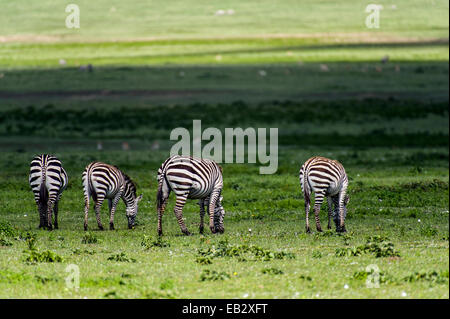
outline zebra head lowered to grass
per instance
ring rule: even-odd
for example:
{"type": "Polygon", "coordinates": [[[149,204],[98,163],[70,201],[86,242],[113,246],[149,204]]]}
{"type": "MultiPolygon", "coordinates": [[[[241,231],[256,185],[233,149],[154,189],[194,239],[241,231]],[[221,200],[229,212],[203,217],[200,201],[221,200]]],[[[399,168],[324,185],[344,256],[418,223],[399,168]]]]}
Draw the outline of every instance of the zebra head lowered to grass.
{"type": "Polygon", "coordinates": [[[345,220],[347,212],[347,205],[349,201],[349,196],[347,195],[348,177],[342,164],[337,161],[318,156],[308,159],[302,166],[299,174],[301,187],[305,202],[306,224],[306,231],[310,233],[309,218],[309,212],[312,192],[315,193],[314,211],[317,231],[322,232],[319,216],[320,208],[324,198],[327,197],[328,207],[328,229],[331,229],[331,218],[333,217],[336,227],[336,232],[346,232],[345,224],[345,220]]]}
{"type": "Polygon", "coordinates": [[[53,230],[52,221],[52,213],[54,213],[54,228],[58,229],[58,204],[62,194],[68,183],[68,178],[66,173],[62,166],[61,161],[53,155],[41,154],[33,158],[30,165],[29,183],[34,194],[35,201],[38,207],[40,218],[39,228],[47,227],[49,230],[53,230]]]}
{"type": "Polygon", "coordinates": [[[135,220],[138,210],[138,202],[142,199],[142,195],[137,197],[136,192],[136,186],[129,176],[123,173],[118,167],[99,162],[93,162],[86,167],[82,175],[82,181],[84,190],[85,204],[85,210],[84,229],[87,230],[88,226],[88,221],[89,201],[91,196],[95,203],[95,210],[97,222],[99,229],[103,231],[100,215],[101,206],[105,198],[108,200],[110,215],[110,229],[114,230],[114,215],[118,201],[122,198],[126,206],[126,216],[128,220],[128,229],[134,228],[135,220]]]}
{"type": "Polygon", "coordinates": [[[176,203],[174,212],[182,232],[186,235],[190,234],[183,220],[182,211],[187,199],[199,199],[200,211],[200,222],[199,231],[203,234],[203,222],[206,206],[209,216],[209,226],[212,233],[218,232],[223,233],[224,231],[223,219],[225,214],[222,204],[222,199],[221,194],[223,186],[223,180],[222,169],[218,164],[211,160],[207,159],[198,159],[190,157],[177,155],[169,158],[163,163],[159,169],[157,178],[158,182],[157,205],[158,219],[158,234],[162,236],[162,218],[171,190],[176,194],[176,203]]]}

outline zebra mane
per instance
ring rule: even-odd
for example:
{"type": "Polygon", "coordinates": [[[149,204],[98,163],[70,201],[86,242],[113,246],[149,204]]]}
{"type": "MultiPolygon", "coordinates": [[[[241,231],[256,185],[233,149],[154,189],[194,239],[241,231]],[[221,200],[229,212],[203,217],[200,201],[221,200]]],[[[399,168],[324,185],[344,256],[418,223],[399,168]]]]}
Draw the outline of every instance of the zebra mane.
{"type": "Polygon", "coordinates": [[[136,193],[137,189],[136,184],[129,176],[122,172],[123,176],[125,180],[125,182],[131,189],[133,194],[136,195],[136,193]]]}

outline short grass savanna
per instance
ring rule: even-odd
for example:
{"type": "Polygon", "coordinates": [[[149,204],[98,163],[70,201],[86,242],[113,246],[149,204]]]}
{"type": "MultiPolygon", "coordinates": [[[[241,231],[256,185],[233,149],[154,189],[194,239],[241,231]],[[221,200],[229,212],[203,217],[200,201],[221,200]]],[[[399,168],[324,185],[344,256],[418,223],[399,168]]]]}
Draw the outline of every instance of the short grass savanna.
{"type": "MultiPolygon", "coordinates": [[[[332,2],[322,1],[245,2],[230,0],[220,2],[183,0],[168,6],[139,1],[78,1],[82,14],[80,30],[64,28],[64,4],[47,0],[34,3],[0,0],[0,259],[0,298],[443,298],[449,297],[448,2],[424,1],[382,1],[381,28],[373,31],[365,28],[365,4],[359,1],[332,2]],[[177,127],[191,128],[194,119],[201,120],[204,127],[268,127],[279,128],[279,165],[275,175],[259,175],[259,164],[223,164],[224,186],[223,195],[225,234],[198,233],[199,209],[196,201],[188,201],[182,214],[193,236],[182,236],[173,212],[175,198],[171,197],[164,216],[164,237],[157,236],[156,171],[169,154],[171,130],[177,127]],[[330,231],[305,233],[304,203],[298,177],[300,166],[314,154],[339,160],[348,172],[350,200],[346,222],[347,234],[330,231]],[[88,232],[83,231],[84,204],[81,175],[86,165],[95,160],[117,165],[136,182],[138,193],[143,195],[134,229],[129,230],[122,201],[115,214],[115,230],[98,231],[95,218],[90,218],[88,232]],[[37,229],[40,220],[28,182],[29,164],[35,154],[52,153],[61,159],[70,181],[60,200],[59,229],[51,232],[37,229]],[[76,290],[66,287],[67,268],[72,263],[80,269],[80,288],[76,290]],[[233,9],[234,14],[215,14],[220,10],[233,9]],[[379,288],[371,286],[376,271],[379,288]]],[[[321,222],[326,224],[326,204],[322,205],[321,222]]],[[[102,220],[108,222],[107,205],[103,205],[102,220]]]]}

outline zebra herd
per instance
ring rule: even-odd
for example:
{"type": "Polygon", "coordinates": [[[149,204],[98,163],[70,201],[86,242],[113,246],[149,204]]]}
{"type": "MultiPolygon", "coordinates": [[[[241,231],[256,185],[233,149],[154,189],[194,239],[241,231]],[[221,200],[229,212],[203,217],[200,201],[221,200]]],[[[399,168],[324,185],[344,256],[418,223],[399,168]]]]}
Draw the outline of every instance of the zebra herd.
{"type": "MultiPolygon", "coordinates": [[[[200,208],[200,221],[199,232],[203,233],[204,225],[205,206],[209,217],[209,226],[212,233],[223,233],[225,211],[222,205],[222,195],[223,181],[222,168],[212,160],[175,155],[167,159],[158,170],[157,178],[158,184],[157,196],[158,236],[162,236],[162,218],[171,190],[176,194],[176,202],[174,212],[182,233],[186,235],[190,234],[183,220],[183,207],[188,199],[198,199],[200,208]]],[[[338,161],[316,156],[307,160],[302,166],[299,173],[301,189],[305,200],[306,232],[310,233],[309,214],[312,193],[315,192],[314,211],[317,231],[322,232],[319,216],[320,208],[326,196],[328,204],[328,229],[331,229],[331,222],[332,216],[338,232],[346,232],[345,221],[349,199],[347,192],[348,178],[344,168],[338,161]]],[[[98,162],[91,162],[82,173],[82,182],[84,193],[85,206],[84,215],[84,230],[88,230],[88,215],[90,204],[90,197],[95,202],[94,208],[99,229],[104,230],[100,216],[100,210],[104,200],[108,199],[110,218],[110,229],[114,230],[114,214],[118,203],[122,198],[126,207],[126,216],[128,220],[128,228],[133,228],[138,210],[138,204],[143,195],[137,196],[136,186],[132,179],[116,166],[98,162]]],[[[58,229],[58,203],[68,183],[68,177],[59,159],[52,155],[42,154],[33,158],[30,165],[29,181],[38,208],[40,219],[39,228],[58,229]],[[52,226],[52,217],[54,213],[54,223],[52,226]]]]}

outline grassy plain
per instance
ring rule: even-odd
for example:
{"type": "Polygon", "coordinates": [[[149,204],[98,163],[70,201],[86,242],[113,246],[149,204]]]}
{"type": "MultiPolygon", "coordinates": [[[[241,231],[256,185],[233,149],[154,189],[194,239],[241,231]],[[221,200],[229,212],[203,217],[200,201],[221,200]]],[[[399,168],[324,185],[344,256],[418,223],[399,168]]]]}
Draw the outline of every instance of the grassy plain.
{"type": "MultiPolygon", "coordinates": [[[[165,7],[155,2],[133,0],[131,5],[116,1],[77,1],[81,10],[81,29],[67,29],[64,25],[66,3],[46,0],[32,3],[0,0],[0,209],[0,298],[411,298],[449,298],[449,289],[448,1],[379,1],[383,6],[380,30],[365,28],[365,4],[360,1],[214,1],[176,1],[165,7]],[[164,217],[164,239],[156,237],[156,170],[170,152],[170,131],[177,127],[191,128],[193,119],[202,119],[202,127],[268,127],[279,128],[279,165],[276,175],[258,175],[258,164],[224,164],[225,235],[198,234],[198,204],[189,200],[183,215],[193,236],[183,237],[173,215],[173,196],[164,217]],[[305,234],[304,211],[297,174],[303,162],[313,154],[336,158],[344,164],[350,179],[350,200],[346,236],[332,232],[305,234]],[[118,165],[137,182],[138,192],[144,195],[134,230],[127,230],[123,202],[116,213],[116,231],[98,231],[91,211],[88,234],[83,231],[83,204],[80,172],[94,159],[118,165]],[[37,229],[38,215],[27,180],[29,162],[34,154],[52,152],[60,158],[69,175],[69,185],[60,203],[60,229],[50,232],[37,229]],[[66,289],[67,265],[76,264],[80,270],[80,289],[66,289]],[[373,266],[379,269],[380,288],[367,288],[366,280],[374,277],[373,266]],[[216,15],[221,10],[234,9],[233,14],[216,15]],[[120,149],[123,142],[130,144],[127,151],[120,149]],[[100,141],[104,149],[96,150],[100,141]]],[[[327,226],[325,205],[321,213],[322,226],[327,226]]],[[[104,223],[108,219],[105,206],[102,215],[104,223]]]]}

